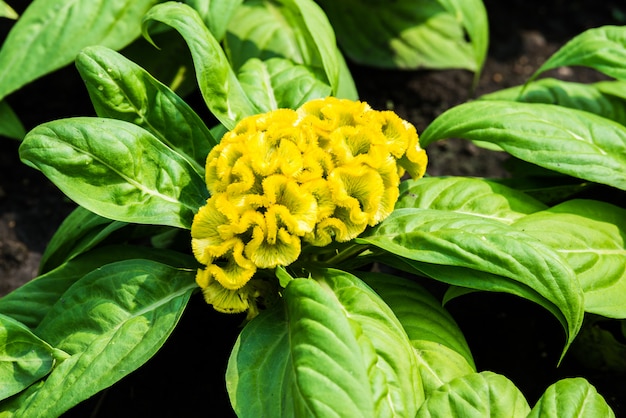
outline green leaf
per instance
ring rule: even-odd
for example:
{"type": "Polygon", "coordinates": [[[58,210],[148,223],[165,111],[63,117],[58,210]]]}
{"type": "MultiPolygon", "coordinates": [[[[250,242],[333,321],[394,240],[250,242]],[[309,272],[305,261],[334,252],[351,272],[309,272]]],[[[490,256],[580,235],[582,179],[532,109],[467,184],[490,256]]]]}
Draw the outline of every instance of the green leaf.
{"type": "Polygon", "coordinates": [[[92,248],[115,231],[127,225],[123,222],[113,221],[95,214],[82,207],[79,206],[65,218],[47,245],[41,259],[39,270],[40,274],[45,273],[68,261],[92,248]]]}
{"type": "Polygon", "coordinates": [[[274,2],[259,0],[246,1],[239,9],[228,28],[226,39],[226,49],[234,68],[239,69],[249,58],[257,58],[264,60],[275,57],[285,58],[297,64],[301,64],[325,75],[320,79],[326,82],[336,93],[339,89],[339,80],[342,69],[342,58],[337,48],[333,29],[322,10],[311,0],[281,0],[274,2]]]}
{"type": "Polygon", "coordinates": [[[39,126],[28,133],[19,150],[21,159],[29,166],[39,169],[72,200],[89,210],[104,217],[125,222],[167,225],[189,229],[195,212],[204,204],[208,195],[204,181],[192,168],[189,163],[147,131],[131,123],[112,119],[78,117],[53,121],[39,126]]]}
{"type": "Polygon", "coordinates": [[[60,3],[55,0],[34,0],[18,20],[9,33],[0,50],[0,99],[17,90],[24,85],[73,61],[77,53],[84,47],[97,44],[119,49],[131,43],[140,33],[141,18],[157,0],[70,0],[60,3]]]}
{"type": "Polygon", "coordinates": [[[101,390],[111,385],[143,364],[160,348],[176,325],[192,292],[197,286],[194,281],[195,271],[176,269],[156,262],[145,260],[128,260],[104,266],[75,283],[52,308],[37,328],[36,333],[52,345],[68,353],[69,357],[54,369],[35,393],[29,393],[13,398],[3,407],[18,416],[26,417],[57,416],[101,390]]]}
{"type": "Polygon", "coordinates": [[[192,256],[167,250],[126,245],[115,245],[97,248],[70,260],[50,271],[32,280],[8,294],[0,298],[0,314],[8,315],[18,320],[32,329],[36,328],[55,303],[62,299],[64,293],[78,280],[95,270],[107,264],[122,260],[141,259],[157,261],[177,268],[191,267],[197,265],[192,256]]]}
{"type": "Polygon", "coordinates": [[[515,157],[558,172],[626,190],[626,127],[610,120],[586,112],[554,105],[534,103],[513,103],[505,101],[489,101],[485,100],[466,103],[452,108],[445,112],[434,120],[421,135],[420,142],[424,147],[437,140],[455,137],[494,143],[515,157]]]}
{"type": "Polygon", "coordinates": [[[250,59],[239,70],[238,77],[249,98],[256,104],[260,111],[265,112],[281,108],[287,108],[296,109],[309,100],[331,96],[331,88],[322,82],[306,67],[302,65],[296,65],[287,59],[273,58],[266,61],[262,61],[258,59],[250,59]]]}
{"type": "Polygon", "coordinates": [[[463,68],[478,72],[485,57],[487,46],[487,22],[485,9],[481,1],[459,2],[452,0],[443,1],[429,0],[414,1],[410,0],[401,0],[390,3],[383,0],[364,2],[354,0],[348,1],[318,0],[336,30],[339,43],[349,58],[359,63],[386,68],[463,68]],[[466,41],[466,30],[473,44],[466,41]]]}
{"type": "Polygon", "coordinates": [[[546,78],[535,81],[524,86],[518,86],[481,96],[481,100],[505,100],[532,103],[539,103],[552,104],[585,111],[610,119],[626,126],[626,97],[621,98],[611,92],[611,90],[619,89],[618,85],[626,83],[613,81],[606,84],[586,84],[564,81],[551,78],[546,78]]]}
{"type": "Polygon", "coordinates": [[[612,418],[616,416],[604,399],[586,379],[582,378],[568,378],[559,381],[548,388],[528,415],[528,418],[612,418]]]}
{"type": "Polygon", "coordinates": [[[391,308],[406,332],[416,353],[419,373],[427,396],[431,392],[450,380],[476,371],[473,359],[466,341],[460,329],[451,316],[431,294],[418,284],[410,280],[386,274],[359,272],[359,276],[378,293],[385,302],[391,308]]]}
{"type": "Polygon", "coordinates": [[[441,210],[469,214],[499,221],[508,224],[531,213],[547,208],[548,207],[524,193],[497,183],[481,179],[461,177],[427,177],[417,180],[407,180],[402,182],[400,186],[400,195],[396,204],[395,208],[419,208],[441,210]]]}
{"type": "Polygon", "coordinates": [[[18,117],[11,108],[6,102],[7,101],[0,100],[0,136],[4,136],[12,139],[21,140],[26,133],[24,128],[21,122],[18,117]]]}
{"type": "MultiPolygon", "coordinates": [[[[500,222],[471,215],[438,210],[422,209],[398,209],[382,222],[356,239],[355,243],[370,244],[401,257],[430,265],[435,268],[441,265],[449,268],[445,272],[460,281],[470,278],[465,270],[475,270],[489,275],[493,283],[485,282],[483,286],[493,286],[502,283],[502,288],[492,290],[518,289],[519,294],[531,292],[539,295],[554,305],[541,303],[552,312],[557,308],[562,315],[556,315],[563,325],[567,336],[566,350],[580,328],[583,317],[583,293],[573,271],[551,248],[530,236],[500,222]],[[462,268],[457,273],[453,268],[462,268]]],[[[458,282],[453,284],[469,287],[458,282]]]]}
{"type": "Polygon", "coordinates": [[[592,200],[570,200],[548,209],[525,217],[514,223],[514,227],[538,239],[558,253],[572,268],[576,274],[584,293],[584,311],[614,318],[626,318],[626,268],[626,210],[608,203],[592,200]]]}
{"type": "Polygon", "coordinates": [[[162,22],[178,31],[188,44],[195,66],[197,80],[204,99],[208,107],[221,123],[231,130],[239,120],[247,116],[260,113],[254,104],[250,101],[238,80],[220,45],[211,33],[195,10],[184,4],[176,2],[167,2],[155,6],[144,16],[143,33],[148,40],[152,40],[148,33],[148,22],[153,21],[162,22]]]}
{"type": "Polygon", "coordinates": [[[555,53],[532,75],[528,82],[532,81],[539,75],[548,70],[564,66],[583,66],[592,68],[612,77],[622,80],[626,80],[626,45],[626,26],[604,26],[587,30],[569,41],[555,53]]]}
{"type": "Polygon", "coordinates": [[[217,41],[220,41],[224,38],[226,31],[228,25],[236,11],[240,7],[244,0],[186,0],[185,2],[194,9],[195,9],[202,18],[205,24],[217,41]]]}
{"type": "Polygon", "coordinates": [[[413,416],[423,397],[412,348],[399,322],[377,294],[352,275],[334,269],[315,273],[319,280],[299,279],[290,280],[284,293],[285,306],[280,306],[255,318],[242,332],[230,357],[227,373],[227,386],[233,407],[239,416],[325,416],[331,413],[336,416],[413,416]]]}
{"type": "Polygon", "coordinates": [[[523,395],[512,382],[505,377],[491,372],[483,372],[468,375],[455,379],[431,394],[416,415],[417,418],[440,417],[446,417],[483,418],[487,417],[498,418],[525,418],[531,409],[523,395]]]}
{"type": "Polygon", "coordinates": [[[17,20],[19,16],[4,0],[0,0],[0,17],[3,17],[15,20],[17,20]]]}
{"type": "Polygon", "coordinates": [[[204,176],[204,167],[206,158],[212,146],[218,144],[200,117],[179,97],[167,87],[155,79],[143,69],[114,51],[104,47],[90,47],[81,51],[76,60],[76,65],[87,87],[97,115],[101,117],[124,120],[142,127],[187,160],[200,176],[204,176]]]}
{"type": "Polygon", "coordinates": [[[0,380],[2,384],[0,388],[0,401],[21,391],[50,372],[55,362],[55,353],[53,348],[47,343],[35,335],[24,325],[10,317],[0,314],[0,380]]]}

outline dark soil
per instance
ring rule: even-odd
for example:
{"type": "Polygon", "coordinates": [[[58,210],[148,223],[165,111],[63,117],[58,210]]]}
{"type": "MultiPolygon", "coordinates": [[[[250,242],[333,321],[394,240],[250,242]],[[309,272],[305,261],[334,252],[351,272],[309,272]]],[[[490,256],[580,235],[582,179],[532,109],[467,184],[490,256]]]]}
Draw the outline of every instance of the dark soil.
{"type": "MultiPolygon", "coordinates": [[[[237,335],[240,317],[219,315],[209,309],[199,297],[194,297],[174,334],[158,354],[143,367],[117,384],[67,413],[67,417],[196,416],[231,416],[223,380],[228,353],[237,335]]],[[[626,386],[623,375],[608,375],[583,369],[568,356],[560,368],[555,368],[564,340],[560,326],[549,313],[528,302],[504,295],[476,294],[451,302],[449,307],[462,328],[475,355],[479,370],[491,370],[506,375],[523,391],[532,405],[547,386],[562,377],[584,375],[597,387],[618,415],[626,413],[626,386]]],[[[508,1],[486,0],[491,34],[489,56],[475,93],[478,95],[523,83],[531,73],[565,42],[586,29],[607,24],[626,25],[626,9],[621,0],[512,0],[508,1]]],[[[17,141],[0,138],[3,151],[0,155],[0,296],[34,277],[45,246],[61,221],[75,206],[38,172],[19,162],[17,141]]],[[[391,71],[360,67],[353,64],[351,68],[362,99],[377,109],[391,108],[422,131],[440,113],[473,97],[470,92],[472,74],[459,70],[433,71],[391,71]]],[[[35,82],[9,97],[8,101],[22,119],[28,130],[40,123],[57,118],[93,114],[86,92],[74,67],[70,66],[35,82]]],[[[507,176],[502,166],[505,155],[480,149],[466,141],[448,140],[429,146],[429,175],[507,176]]],[[[588,82],[600,79],[600,75],[590,70],[565,68],[550,74],[563,79],[588,82]]]]}

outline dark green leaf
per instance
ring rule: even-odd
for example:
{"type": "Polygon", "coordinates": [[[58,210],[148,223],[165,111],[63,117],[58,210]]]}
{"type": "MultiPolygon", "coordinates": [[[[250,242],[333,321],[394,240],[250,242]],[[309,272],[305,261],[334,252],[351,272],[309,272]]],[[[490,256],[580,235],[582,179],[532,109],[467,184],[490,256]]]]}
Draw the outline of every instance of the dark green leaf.
{"type": "Polygon", "coordinates": [[[124,222],[143,223],[189,228],[195,213],[205,202],[208,195],[204,181],[192,168],[187,161],[142,128],[127,122],[111,119],[82,117],[58,120],[38,126],[28,133],[19,150],[21,159],[27,164],[40,170],[72,200],[89,210],[104,217],[124,222]]]}
{"type": "Polygon", "coordinates": [[[623,189],[626,189],[626,127],[610,120],[586,112],[554,105],[534,103],[514,103],[506,101],[489,101],[485,100],[466,103],[450,109],[435,119],[421,135],[420,142],[424,146],[441,139],[456,137],[493,143],[518,158],[561,173],[623,189]]]}
{"type": "Polygon", "coordinates": [[[24,325],[10,317],[0,314],[0,382],[0,401],[21,391],[50,372],[55,362],[54,349],[48,344],[35,335],[24,325]]]}
{"type": "Polygon", "coordinates": [[[616,417],[614,413],[601,395],[597,393],[596,389],[584,378],[568,378],[559,381],[548,388],[528,415],[528,418],[609,418],[616,417]]]}
{"type": "Polygon", "coordinates": [[[192,292],[197,286],[194,281],[195,271],[176,269],[156,262],[144,260],[130,260],[106,265],[76,282],[53,307],[36,329],[36,334],[70,355],[52,371],[35,393],[28,393],[14,398],[3,407],[18,416],[26,417],[57,416],[83,400],[114,383],[143,364],[152,357],[165,341],[178,321],[192,292]]]}
{"type": "Polygon", "coordinates": [[[7,101],[0,100],[0,136],[4,136],[12,139],[21,140],[26,133],[24,128],[21,122],[17,116],[11,108],[6,102],[7,101]]]}
{"type": "Polygon", "coordinates": [[[232,129],[238,121],[244,117],[260,113],[256,107],[248,98],[231,67],[220,45],[211,33],[195,10],[185,4],[176,2],[167,2],[153,7],[144,17],[143,34],[150,41],[147,24],[151,21],[158,21],[170,26],[179,32],[187,42],[195,65],[196,75],[201,92],[207,105],[211,111],[227,129],[232,129]]]}
{"type": "Polygon", "coordinates": [[[0,51],[0,99],[39,77],[71,63],[79,51],[86,46],[98,44],[107,46],[114,49],[119,49],[127,45],[140,35],[141,18],[157,0],[68,0],[61,3],[55,0],[34,0],[13,27],[5,40],[0,51]]]}
{"type": "Polygon", "coordinates": [[[187,160],[194,168],[199,175],[204,176],[204,168],[206,157],[212,147],[217,143],[200,117],[179,97],[167,87],[155,79],[143,69],[114,51],[104,47],[90,47],[83,50],[77,57],[76,64],[86,85],[98,116],[122,120],[136,124],[144,128],[187,160]]]}

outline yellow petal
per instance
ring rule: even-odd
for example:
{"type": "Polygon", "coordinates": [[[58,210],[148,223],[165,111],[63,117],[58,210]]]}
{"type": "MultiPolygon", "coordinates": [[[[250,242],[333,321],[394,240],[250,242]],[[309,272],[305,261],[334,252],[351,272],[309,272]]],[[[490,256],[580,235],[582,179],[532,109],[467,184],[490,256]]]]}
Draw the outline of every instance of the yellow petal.
{"type": "Polygon", "coordinates": [[[291,234],[283,228],[279,229],[276,234],[276,239],[271,242],[267,239],[266,233],[260,228],[255,228],[252,238],[245,248],[245,255],[251,259],[254,264],[260,268],[274,268],[280,265],[286,266],[295,261],[299,255],[301,250],[301,243],[299,237],[291,234]]]}

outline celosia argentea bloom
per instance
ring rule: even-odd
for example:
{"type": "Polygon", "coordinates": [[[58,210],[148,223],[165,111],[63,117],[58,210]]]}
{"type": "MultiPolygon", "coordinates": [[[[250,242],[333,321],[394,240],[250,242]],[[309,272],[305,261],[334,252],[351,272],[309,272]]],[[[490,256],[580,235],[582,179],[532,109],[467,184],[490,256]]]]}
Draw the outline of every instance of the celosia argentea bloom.
{"type": "Polygon", "coordinates": [[[406,171],[412,178],[420,178],[424,173],[427,161],[426,153],[420,147],[415,128],[392,112],[372,110],[366,103],[329,97],[308,102],[297,110],[281,109],[245,118],[216,145],[208,156],[206,164],[206,182],[211,196],[195,216],[191,230],[193,251],[196,257],[207,268],[199,270],[196,280],[204,292],[206,300],[219,311],[230,312],[256,311],[255,299],[263,291],[264,281],[252,279],[257,269],[270,269],[291,264],[300,254],[302,245],[325,246],[333,241],[344,242],[356,238],[366,227],[377,224],[390,214],[398,197],[400,178],[406,171]]]}

